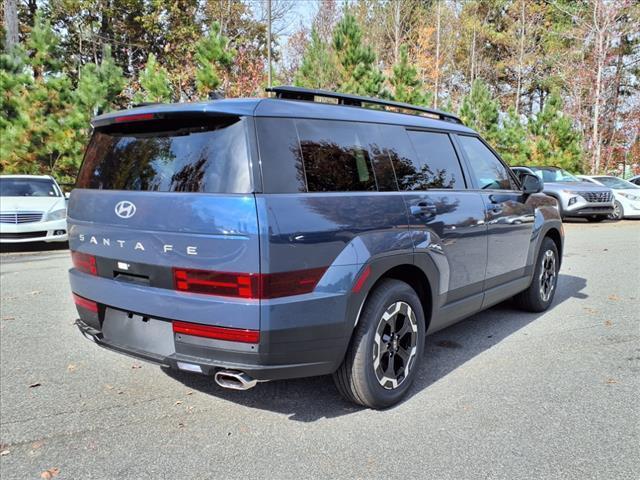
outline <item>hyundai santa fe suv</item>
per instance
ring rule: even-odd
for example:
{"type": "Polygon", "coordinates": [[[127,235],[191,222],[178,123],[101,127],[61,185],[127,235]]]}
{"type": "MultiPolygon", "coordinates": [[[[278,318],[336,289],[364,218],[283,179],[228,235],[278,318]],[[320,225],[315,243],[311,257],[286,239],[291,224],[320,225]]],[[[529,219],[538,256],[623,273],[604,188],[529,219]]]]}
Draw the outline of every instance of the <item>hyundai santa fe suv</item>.
{"type": "Polygon", "coordinates": [[[542,181],[534,175],[524,175],[522,184],[498,156],[474,131],[464,126],[456,116],[435,110],[363,97],[292,87],[275,87],[275,98],[219,100],[196,104],[153,105],[96,117],[92,122],[94,130],[69,205],[68,222],[73,265],[69,275],[81,333],[101,346],[176,369],[210,375],[224,388],[246,389],[267,380],[333,374],[338,390],[353,402],[378,409],[397,403],[409,389],[422,363],[425,336],[511,297],[524,309],[540,312],[553,302],[563,246],[563,231],[555,200],[541,193],[542,181]]]}

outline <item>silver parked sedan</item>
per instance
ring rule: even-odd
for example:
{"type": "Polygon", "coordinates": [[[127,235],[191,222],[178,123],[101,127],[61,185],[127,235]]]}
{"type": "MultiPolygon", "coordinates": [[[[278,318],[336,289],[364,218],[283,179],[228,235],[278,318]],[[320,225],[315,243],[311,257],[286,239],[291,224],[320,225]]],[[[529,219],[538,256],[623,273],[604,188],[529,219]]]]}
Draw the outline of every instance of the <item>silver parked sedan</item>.
{"type": "Polygon", "coordinates": [[[597,185],[582,180],[560,168],[554,167],[527,167],[519,166],[511,168],[519,177],[525,173],[534,174],[541,178],[544,182],[544,193],[555,198],[558,202],[559,211],[563,219],[570,217],[582,217],[591,222],[597,222],[607,219],[614,209],[614,196],[611,189],[601,185],[597,185]]]}

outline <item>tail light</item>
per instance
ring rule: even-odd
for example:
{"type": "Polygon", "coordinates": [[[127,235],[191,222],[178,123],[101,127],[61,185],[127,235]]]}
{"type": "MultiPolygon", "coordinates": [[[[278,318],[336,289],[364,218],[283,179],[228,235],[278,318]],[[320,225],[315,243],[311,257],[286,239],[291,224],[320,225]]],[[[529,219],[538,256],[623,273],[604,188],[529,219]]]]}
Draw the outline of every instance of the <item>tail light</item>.
{"type": "Polygon", "coordinates": [[[259,330],[254,330],[231,328],[206,325],[179,321],[172,322],[173,332],[183,334],[208,338],[247,343],[259,343],[260,338],[260,334],[259,330]]]}
{"type": "Polygon", "coordinates": [[[312,292],[326,270],[325,267],[318,268],[268,274],[218,272],[201,270],[174,268],[174,285],[177,290],[187,292],[251,299],[261,299],[275,298],[312,292]]]}
{"type": "Polygon", "coordinates": [[[74,302],[77,306],[85,309],[94,313],[98,313],[98,305],[96,302],[89,300],[74,293],[72,293],[73,298],[74,302]]]}
{"type": "Polygon", "coordinates": [[[97,275],[97,271],[96,260],[95,256],[81,252],[71,251],[71,256],[74,267],[80,271],[93,275],[97,275]]]}

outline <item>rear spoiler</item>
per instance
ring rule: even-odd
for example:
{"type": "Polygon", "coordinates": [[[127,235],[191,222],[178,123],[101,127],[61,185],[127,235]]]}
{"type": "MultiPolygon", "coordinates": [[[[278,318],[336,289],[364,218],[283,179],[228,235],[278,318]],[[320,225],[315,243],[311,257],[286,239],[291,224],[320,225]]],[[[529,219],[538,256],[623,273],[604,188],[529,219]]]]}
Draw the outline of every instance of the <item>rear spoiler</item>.
{"type": "Polygon", "coordinates": [[[151,111],[147,108],[120,111],[97,117],[91,120],[91,125],[94,129],[98,129],[113,125],[123,124],[121,125],[150,121],[174,119],[193,119],[199,117],[218,117],[236,117],[241,116],[236,113],[208,110],[190,110],[151,111]],[[135,110],[143,110],[138,112],[135,110]]]}

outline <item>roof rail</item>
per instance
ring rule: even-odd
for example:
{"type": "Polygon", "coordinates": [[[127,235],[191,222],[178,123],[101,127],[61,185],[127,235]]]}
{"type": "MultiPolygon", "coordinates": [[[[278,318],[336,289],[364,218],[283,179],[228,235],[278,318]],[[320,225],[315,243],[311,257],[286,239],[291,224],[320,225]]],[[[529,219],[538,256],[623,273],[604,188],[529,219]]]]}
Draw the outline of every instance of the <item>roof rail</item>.
{"type": "Polygon", "coordinates": [[[366,108],[363,104],[378,105],[394,109],[415,112],[414,114],[423,114],[454,123],[463,124],[462,120],[458,116],[435,109],[382,99],[328,91],[322,90],[291,86],[278,86],[265,89],[268,92],[272,92],[276,94],[276,98],[309,101],[318,101],[317,98],[327,98],[336,99],[339,105],[344,105],[361,107],[366,108]]]}

